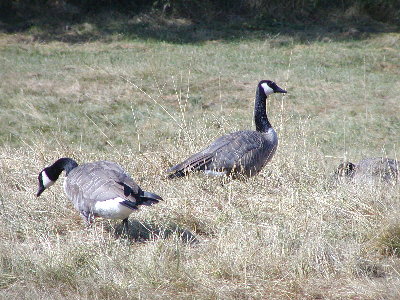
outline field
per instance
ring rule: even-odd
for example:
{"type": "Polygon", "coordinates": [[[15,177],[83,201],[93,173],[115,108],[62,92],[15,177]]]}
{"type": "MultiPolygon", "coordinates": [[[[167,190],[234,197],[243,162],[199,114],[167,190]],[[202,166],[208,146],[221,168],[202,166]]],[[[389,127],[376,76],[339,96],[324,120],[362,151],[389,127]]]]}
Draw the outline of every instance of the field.
{"type": "Polygon", "coordinates": [[[197,31],[189,42],[136,36],[110,35],[105,39],[95,37],[75,43],[74,37],[94,33],[91,24],[85,24],[72,30],[76,36],[53,39],[36,39],[37,33],[0,34],[0,299],[400,299],[400,185],[340,186],[332,185],[332,175],[336,166],[344,160],[358,161],[362,158],[379,156],[399,158],[400,124],[400,34],[395,32],[377,33],[353,38],[350,33],[309,39],[288,33],[277,34],[259,33],[224,39],[222,35],[208,40],[208,31],[197,31]],[[39,198],[35,198],[38,172],[60,157],[71,157],[81,163],[105,159],[122,164],[143,189],[161,195],[166,201],[152,207],[146,207],[131,215],[129,238],[121,236],[121,222],[97,219],[93,227],[87,228],[64,194],[61,179],[39,198]],[[257,176],[249,180],[224,182],[219,179],[198,175],[176,180],[166,180],[164,170],[205,146],[220,135],[237,130],[254,128],[253,109],[256,84],[262,79],[272,79],[289,93],[269,96],[267,108],[269,118],[279,137],[278,149],[271,163],[257,176]]]}

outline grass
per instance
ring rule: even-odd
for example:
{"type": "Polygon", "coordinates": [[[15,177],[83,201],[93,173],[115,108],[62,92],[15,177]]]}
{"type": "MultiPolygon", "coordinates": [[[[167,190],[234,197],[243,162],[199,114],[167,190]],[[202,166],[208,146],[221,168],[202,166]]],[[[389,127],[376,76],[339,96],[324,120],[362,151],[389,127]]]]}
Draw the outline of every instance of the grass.
{"type": "Polygon", "coordinates": [[[400,121],[399,74],[400,35],[396,33],[380,33],[360,40],[322,39],[306,43],[286,35],[208,41],[180,44],[141,38],[121,38],[107,41],[97,40],[74,44],[57,41],[37,42],[30,33],[0,35],[0,146],[0,298],[105,299],[229,299],[233,298],[290,299],[398,299],[400,295],[399,280],[399,186],[332,186],[330,179],[335,167],[345,158],[355,162],[364,157],[383,156],[398,158],[400,121]],[[103,159],[114,161],[122,165],[144,189],[162,195],[165,202],[130,215],[130,240],[119,237],[120,223],[99,219],[93,228],[87,229],[63,193],[60,181],[36,199],[37,173],[58,158],[71,156],[81,163],[103,159]],[[256,83],[262,79],[272,79],[289,92],[284,96],[272,95],[268,102],[269,119],[279,134],[280,144],[274,158],[260,175],[247,181],[236,181],[222,185],[219,180],[198,175],[174,181],[165,180],[163,171],[206,145],[219,135],[236,130],[254,128],[252,114],[256,83]]]}

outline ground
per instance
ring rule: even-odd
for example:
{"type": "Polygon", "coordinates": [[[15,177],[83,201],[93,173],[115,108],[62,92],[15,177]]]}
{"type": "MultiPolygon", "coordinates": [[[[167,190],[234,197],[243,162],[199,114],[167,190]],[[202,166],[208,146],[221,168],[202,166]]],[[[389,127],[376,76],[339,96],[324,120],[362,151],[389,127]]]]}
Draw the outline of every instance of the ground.
{"type": "Polygon", "coordinates": [[[296,33],[241,35],[224,40],[223,35],[207,35],[206,28],[188,41],[111,34],[105,38],[89,23],[53,39],[35,31],[0,35],[0,187],[0,298],[41,299],[177,299],[400,299],[399,253],[400,237],[400,185],[338,186],[331,182],[335,166],[345,160],[357,161],[365,157],[398,157],[400,124],[400,34],[395,32],[384,32],[353,36],[349,33],[315,35],[314,31],[299,38],[296,33]],[[81,163],[105,159],[120,163],[143,189],[161,195],[166,201],[130,215],[130,238],[122,237],[120,222],[97,219],[93,227],[87,228],[62,191],[62,180],[44,192],[40,199],[35,197],[38,172],[60,157],[70,157],[81,163]],[[243,129],[254,129],[253,110],[256,84],[263,79],[273,80],[289,93],[269,96],[267,108],[269,118],[279,137],[279,145],[275,156],[259,175],[249,180],[224,182],[219,179],[198,175],[176,180],[166,180],[164,171],[225,133],[243,129]]]}

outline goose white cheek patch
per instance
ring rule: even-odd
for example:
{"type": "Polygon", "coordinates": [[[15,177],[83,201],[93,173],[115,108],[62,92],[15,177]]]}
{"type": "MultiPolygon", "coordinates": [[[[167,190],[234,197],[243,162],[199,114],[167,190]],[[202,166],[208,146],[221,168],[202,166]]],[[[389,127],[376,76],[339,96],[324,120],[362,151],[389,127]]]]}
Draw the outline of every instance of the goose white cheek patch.
{"type": "Polygon", "coordinates": [[[275,92],[274,91],[270,86],[269,88],[269,85],[267,83],[262,83],[261,85],[264,90],[264,91],[267,96],[275,92]]]}
{"type": "Polygon", "coordinates": [[[54,181],[50,180],[46,173],[43,170],[42,175],[42,179],[43,185],[46,189],[47,188],[54,184],[54,181]]]}

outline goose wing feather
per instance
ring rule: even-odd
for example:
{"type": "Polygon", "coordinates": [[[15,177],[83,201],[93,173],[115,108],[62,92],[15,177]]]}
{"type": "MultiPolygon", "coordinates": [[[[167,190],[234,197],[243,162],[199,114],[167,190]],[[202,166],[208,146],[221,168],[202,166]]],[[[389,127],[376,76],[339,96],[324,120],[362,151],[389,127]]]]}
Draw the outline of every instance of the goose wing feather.
{"type": "Polygon", "coordinates": [[[222,136],[218,138],[213,142],[206,148],[199,152],[191,156],[181,163],[174,166],[167,170],[168,173],[173,173],[169,177],[171,178],[184,176],[188,173],[193,171],[200,170],[208,169],[208,168],[215,158],[217,152],[222,149],[230,143],[232,139],[231,137],[232,133],[228,135],[222,136]]]}
{"type": "Polygon", "coordinates": [[[90,163],[81,165],[71,171],[66,180],[65,189],[66,194],[72,201],[77,209],[87,211],[96,202],[117,198],[121,198],[127,201],[127,206],[134,208],[137,203],[142,192],[138,185],[124,171],[121,167],[113,163],[105,161],[99,161],[101,162],[90,163]],[[127,187],[129,187],[130,191],[128,195],[127,191],[127,187]]]}
{"type": "Polygon", "coordinates": [[[261,139],[259,145],[251,149],[249,149],[238,159],[237,164],[237,172],[241,173],[245,173],[246,175],[250,177],[255,175],[270,161],[274,154],[277,148],[277,143],[271,143],[265,139],[261,139]]]}
{"type": "Polygon", "coordinates": [[[276,147],[266,138],[264,134],[254,131],[239,131],[221,137],[217,139],[208,147],[200,152],[195,154],[187,159],[183,162],[167,170],[167,172],[175,172],[169,177],[179,177],[190,171],[207,169],[216,170],[222,170],[229,174],[234,168],[238,172],[247,171],[251,166],[258,170],[266,163],[265,154],[269,152],[275,151],[276,147]]]}
{"type": "Polygon", "coordinates": [[[250,176],[255,175],[266,163],[276,150],[276,143],[270,141],[265,135],[265,134],[254,131],[240,131],[231,134],[231,142],[228,144],[217,153],[212,167],[215,169],[223,169],[237,173],[244,173],[250,176]]]}
{"type": "Polygon", "coordinates": [[[193,155],[181,163],[174,166],[166,171],[170,173],[175,172],[181,172],[185,173],[200,169],[204,166],[211,162],[213,155],[213,153],[201,153],[201,152],[193,155]]]}

